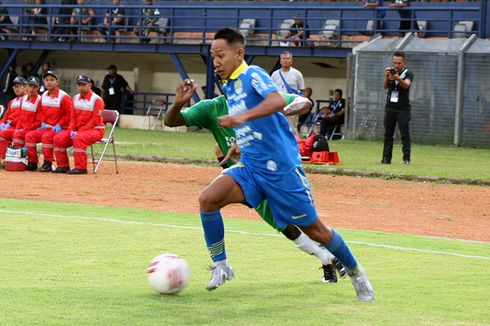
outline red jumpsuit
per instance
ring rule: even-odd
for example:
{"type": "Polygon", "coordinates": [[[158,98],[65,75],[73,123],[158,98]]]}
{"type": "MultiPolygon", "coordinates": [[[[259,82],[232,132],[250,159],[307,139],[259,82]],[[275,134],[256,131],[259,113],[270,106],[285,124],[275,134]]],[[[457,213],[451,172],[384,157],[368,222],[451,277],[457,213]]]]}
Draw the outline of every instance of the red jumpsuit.
{"type": "Polygon", "coordinates": [[[9,123],[11,126],[6,129],[0,131],[0,158],[5,159],[6,148],[7,148],[12,139],[13,134],[18,123],[20,119],[21,114],[21,110],[22,96],[21,97],[17,97],[9,101],[7,110],[4,116],[0,121],[0,124],[9,123]]]}
{"type": "Polygon", "coordinates": [[[34,130],[25,135],[25,142],[28,153],[28,162],[37,163],[38,159],[36,144],[42,141],[42,151],[45,162],[51,162],[54,160],[53,151],[53,139],[56,133],[52,128],[57,125],[61,125],[62,129],[67,129],[70,123],[70,119],[73,108],[73,103],[71,98],[67,93],[60,89],[57,89],[51,97],[46,90],[42,96],[42,120],[46,125],[46,129],[38,130],[34,130]]]}
{"type": "Polygon", "coordinates": [[[90,90],[85,96],[78,94],[73,98],[74,109],[72,115],[69,130],[65,130],[55,136],[54,139],[55,155],[57,164],[57,168],[69,168],[69,163],[67,153],[67,147],[73,146],[75,169],[83,170],[87,170],[87,156],[86,151],[87,147],[101,140],[104,134],[105,126],[102,116],[102,112],[104,109],[104,101],[97,95],[90,90]],[[76,135],[70,139],[70,131],[76,131],[76,135]]]}
{"type": "Polygon", "coordinates": [[[41,96],[37,94],[30,99],[29,99],[27,94],[22,99],[20,117],[15,130],[13,134],[12,139],[13,146],[17,148],[24,146],[24,140],[27,133],[40,127],[41,123],[42,115],[41,96]]]}

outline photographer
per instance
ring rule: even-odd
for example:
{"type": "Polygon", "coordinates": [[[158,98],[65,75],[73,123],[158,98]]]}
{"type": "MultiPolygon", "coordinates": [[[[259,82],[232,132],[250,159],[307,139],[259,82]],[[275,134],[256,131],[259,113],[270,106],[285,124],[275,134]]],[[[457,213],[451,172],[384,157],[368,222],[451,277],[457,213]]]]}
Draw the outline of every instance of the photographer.
{"type": "Polygon", "coordinates": [[[411,107],[409,99],[409,90],[414,77],[413,73],[409,71],[405,66],[406,61],[404,52],[394,52],[392,59],[393,67],[388,67],[384,70],[385,75],[383,83],[384,88],[387,89],[387,101],[385,109],[384,125],[385,130],[383,156],[381,164],[390,164],[392,156],[395,128],[397,124],[401,134],[403,161],[406,165],[410,164],[411,159],[410,154],[411,146],[410,142],[409,123],[411,115],[410,111],[411,107]]]}

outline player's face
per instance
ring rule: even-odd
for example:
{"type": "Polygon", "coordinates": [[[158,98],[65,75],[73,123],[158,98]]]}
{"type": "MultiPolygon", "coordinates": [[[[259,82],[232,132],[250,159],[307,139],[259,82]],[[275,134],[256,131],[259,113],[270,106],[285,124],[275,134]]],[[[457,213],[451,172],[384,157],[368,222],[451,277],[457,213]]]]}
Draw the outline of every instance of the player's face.
{"type": "Polygon", "coordinates": [[[28,84],[27,87],[27,94],[30,98],[31,97],[37,94],[39,89],[39,86],[31,84],[28,84]]]}
{"type": "Polygon", "coordinates": [[[405,62],[404,58],[402,57],[393,56],[393,66],[399,73],[403,71],[404,70],[404,66],[405,62]]]}
{"type": "Polygon", "coordinates": [[[289,55],[281,55],[280,59],[280,63],[282,67],[286,68],[290,68],[292,65],[293,60],[291,56],[289,55]]]}
{"type": "Polygon", "coordinates": [[[341,99],[341,96],[339,92],[335,92],[334,95],[335,100],[337,101],[341,99]]]}
{"type": "Polygon", "coordinates": [[[244,54],[243,47],[228,44],[226,40],[219,39],[213,41],[211,48],[211,55],[213,59],[213,63],[215,67],[215,71],[221,79],[225,80],[229,79],[230,75],[239,67],[243,60],[244,54]]]}
{"type": "Polygon", "coordinates": [[[23,84],[19,84],[17,83],[13,85],[13,89],[16,96],[19,97],[25,95],[26,89],[25,85],[23,84]]]}
{"type": "Polygon", "coordinates": [[[88,92],[91,88],[91,87],[90,83],[86,84],[82,83],[77,83],[77,87],[80,94],[84,95],[88,93],[88,92]]]}
{"type": "Polygon", "coordinates": [[[49,75],[44,78],[44,84],[45,88],[49,91],[54,90],[57,88],[59,83],[57,79],[54,77],[50,75],[49,75]]]}

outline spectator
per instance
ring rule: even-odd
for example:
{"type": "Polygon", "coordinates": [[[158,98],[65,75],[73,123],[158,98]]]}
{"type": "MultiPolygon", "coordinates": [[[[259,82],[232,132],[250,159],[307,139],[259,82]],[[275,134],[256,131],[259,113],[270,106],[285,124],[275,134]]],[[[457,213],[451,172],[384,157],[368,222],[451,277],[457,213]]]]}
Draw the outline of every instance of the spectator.
{"type": "MultiPolygon", "coordinates": [[[[383,7],[384,5],[384,0],[365,0],[364,5],[365,9],[371,9],[373,12],[373,17],[375,17],[375,21],[376,27],[377,32],[380,33],[383,28],[383,20],[386,14],[386,10],[378,10],[377,11],[378,7],[383,7]]],[[[372,31],[368,31],[369,34],[372,31]]]]}
{"type": "Polygon", "coordinates": [[[335,126],[344,124],[345,114],[345,99],[342,98],[342,90],[337,88],[334,92],[334,98],[329,107],[325,107],[321,109],[323,112],[322,119],[320,122],[320,134],[324,136],[329,140],[335,127],[335,126]]]}
{"type": "Polygon", "coordinates": [[[141,15],[141,26],[146,28],[141,29],[141,35],[145,36],[144,38],[140,38],[140,43],[149,43],[151,39],[149,37],[150,32],[159,32],[159,25],[160,13],[158,9],[153,7],[153,0],[144,0],[147,7],[142,8],[141,15]]]}
{"type": "Polygon", "coordinates": [[[104,109],[104,103],[102,99],[91,91],[92,84],[89,76],[82,74],[77,77],[77,85],[79,92],[73,99],[74,109],[72,112],[69,128],[56,135],[54,139],[55,152],[57,167],[54,171],[56,173],[66,173],[76,175],[87,174],[87,156],[86,151],[87,147],[101,140],[104,134],[105,127],[102,116],[102,112],[104,109]],[[69,163],[66,148],[73,145],[74,165],[74,169],[69,170],[69,163]]]}
{"type": "Polygon", "coordinates": [[[1,0],[0,3],[0,34],[0,40],[6,40],[7,36],[2,34],[9,34],[15,31],[14,27],[12,24],[7,7],[3,7],[1,0]]]}
{"type": "MultiPolygon", "coordinates": [[[[391,0],[392,3],[388,6],[393,9],[398,9],[398,11],[400,18],[399,31],[400,29],[401,36],[404,36],[406,32],[409,32],[412,28],[412,20],[411,22],[412,14],[412,10],[406,10],[410,5],[410,0],[391,0]]],[[[414,28],[415,30],[419,30],[419,29],[417,24],[415,20],[414,28]]],[[[415,19],[415,13],[412,17],[415,19]]]]}
{"type": "MultiPolygon", "coordinates": [[[[28,24],[30,25],[31,31],[32,34],[36,34],[38,29],[47,29],[47,8],[43,7],[31,7],[27,9],[28,17],[28,24]]],[[[45,0],[35,0],[35,4],[38,5],[43,5],[45,4],[45,0]]]]}
{"type": "Polygon", "coordinates": [[[103,98],[105,103],[105,108],[109,110],[116,110],[123,114],[121,106],[123,93],[126,91],[133,95],[133,91],[128,84],[124,77],[117,73],[117,68],[113,63],[107,67],[108,73],[104,78],[102,85],[103,94],[103,98]]]}
{"type": "Polygon", "coordinates": [[[305,97],[311,102],[311,106],[309,110],[305,113],[301,115],[299,115],[298,119],[298,123],[297,130],[298,134],[301,134],[300,129],[301,131],[302,126],[306,123],[307,119],[311,112],[314,105],[314,103],[312,99],[311,98],[313,92],[311,87],[306,87],[303,92],[304,97],[305,97]]]}
{"type": "MultiPolygon", "coordinates": [[[[285,93],[302,95],[302,91],[304,88],[304,81],[302,73],[296,69],[292,67],[293,59],[292,53],[286,51],[280,54],[280,60],[281,68],[273,72],[271,77],[274,82],[278,87],[281,92],[285,93]]],[[[292,129],[295,134],[297,133],[298,117],[297,115],[287,116],[288,121],[292,129]]]]}
{"type": "Polygon", "coordinates": [[[97,87],[94,80],[92,79],[90,80],[91,86],[91,88],[92,92],[101,97],[102,96],[102,92],[100,88],[97,87]]]}
{"type": "Polygon", "coordinates": [[[13,88],[14,84],[14,80],[17,76],[16,69],[16,63],[11,63],[8,67],[8,69],[7,73],[3,76],[0,84],[0,88],[2,93],[3,98],[2,100],[4,107],[6,107],[10,100],[15,97],[15,93],[13,88]]]}
{"type": "Polygon", "coordinates": [[[24,67],[23,65],[21,69],[22,73],[22,77],[23,77],[27,80],[28,78],[32,76],[40,78],[39,77],[39,75],[35,72],[34,71],[34,64],[32,63],[27,63],[24,67]]]}
{"type": "Polygon", "coordinates": [[[125,22],[125,11],[121,4],[121,0],[112,0],[114,7],[107,11],[104,19],[103,23],[99,25],[99,32],[103,35],[109,36],[109,38],[114,37],[116,31],[124,28],[125,22]]]}
{"type": "MultiPolygon", "coordinates": [[[[38,93],[40,82],[38,77],[31,76],[27,80],[26,96],[23,97],[21,103],[21,109],[20,118],[15,128],[12,138],[12,143],[15,148],[24,147],[25,143],[24,139],[27,133],[41,127],[42,111],[41,97],[38,93]]],[[[32,171],[37,170],[37,164],[29,164],[28,162],[27,170],[32,171]]]]}
{"type": "MultiPolygon", "coordinates": [[[[44,80],[44,77],[45,73],[52,69],[49,61],[45,61],[41,67],[41,71],[40,76],[41,80],[44,80]]],[[[46,90],[43,82],[39,90],[40,94],[44,93],[45,89],[46,90]]]]}
{"type": "Polygon", "coordinates": [[[80,27],[82,31],[88,31],[92,30],[92,26],[94,21],[95,13],[94,9],[90,7],[85,7],[85,0],[77,0],[77,7],[73,8],[70,19],[70,24],[76,27],[72,28],[76,31],[80,27]]]}
{"type": "Polygon", "coordinates": [[[16,77],[13,81],[13,87],[16,97],[11,100],[8,104],[7,110],[4,115],[0,123],[0,159],[4,161],[6,150],[9,144],[13,139],[13,135],[18,124],[20,120],[21,114],[21,107],[22,99],[26,93],[26,86],[27,82],[24,78],[20,77],[16,77]]]}
{"type": "MultiPolygon", "coordinates": [[[[294,45],[295,46],[304,46],[306,43],[307,38],[308,40],[310,35],[309,28],[306,22],[302,19],[300,15],[296,15],[295,18],[294,22],[287,34],[285,35],[285,39],[290,39],[294,45]]],[[[288,45],[292,45],[291,43],[288,45]]]]}
{"type": "MultiPolygon", "coordinates": [[[[76,34],[76,30],[73,29],[70,25],[71,16],[73,7],[68,5],[74,5],[78,2],[75,0],[62,0],[61,3],[62,7],[59,10],[57,18],[56,16],[55,24],[58,25],[56,29],[56,34],[63,34],[57,39],[59,42],[63,42],[67,39],[68,35],[76,34]]],[[[69,41],[74,41],[74,39],[70,37],[69,41]]]]}
{"type": "Polygon", "coordinates": [[[73,108],[73,103],[71,97],[65,92],[59,88],[59,78],[56,72],[52,71],[47,71],[44,75],[44,84],[47,92],[43,93],[41,101],[42,105],[42,113],[41,126],[35,130],[28,132],[25,137],[25,141],[28,154],[28,163],[31,167],[32,172],[37,165],[38,157],[36,146],[37,143],[42,143],[42,152],[44,161],[39,171],[44,172],[52,172],[52,162],[54,161],[53,148],[53,140],[55,135],[68,128],[73,108]]]}
{"type": "Polygon", "coordinates": [[[411,146],[409,128],[409,123],[411,116],[411,107],[409,97],[409,90],[414,78],[414,74],[405,67],[406,61],[404,52],[395,52],[392,57],[393,67],[386,67],[384,71],[385,77],[383,83],[384,88],[387,89],[387,101],[385,109],[384,125],[385,129],[383,155],[381,164],[391,164],[394,139],[395,128],[397,124],[401,135],[403,158],[404,164],[408,165],[411,161],[411,146]]]}

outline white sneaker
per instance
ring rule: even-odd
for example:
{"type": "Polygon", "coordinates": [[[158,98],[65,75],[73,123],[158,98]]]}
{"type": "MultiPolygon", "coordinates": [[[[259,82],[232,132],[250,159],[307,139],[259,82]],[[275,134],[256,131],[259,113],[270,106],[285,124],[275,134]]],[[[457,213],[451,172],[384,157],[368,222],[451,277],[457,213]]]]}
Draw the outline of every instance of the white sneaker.
{"type": "Polygon", "coordinates": [[[356,291],[357,296],[360,301],[373,301],[375,298],[374,290],[368,279],[365,271],[362,266],[359,265],[357,275],[349,276],[354,287],[356,291]]]}
{"type": "Polygon", "coordinates": [[[234,278],[234,272],[230,265],[225,266],[217,265],[215,266],[211,266],[208,268],[212,271],[212,275],[211,278],[206,287],[207,290],[210,291],[214,290],[223,284],[228,280],[230,280],[234,278]]]}

